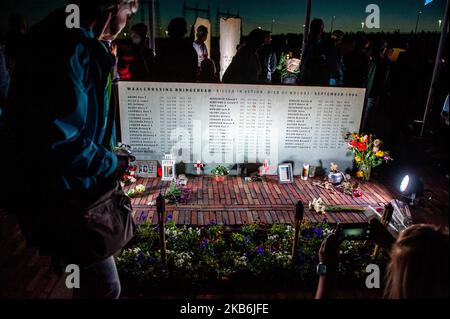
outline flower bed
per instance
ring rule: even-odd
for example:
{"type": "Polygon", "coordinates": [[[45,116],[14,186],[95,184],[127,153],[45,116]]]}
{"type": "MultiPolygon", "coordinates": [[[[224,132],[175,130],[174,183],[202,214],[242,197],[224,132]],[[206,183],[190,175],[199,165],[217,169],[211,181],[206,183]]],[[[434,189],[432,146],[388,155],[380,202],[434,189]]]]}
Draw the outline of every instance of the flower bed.
{"type": "MultiPolygon", "coordinates": [[[[297,265],[293,266],[291,260],[291,247],[294,231],[292,226],[277,224],[270,227],[255,225],[247,225],[237,230],[227,229],[220,225],[211,225],[201,228],[184,226],[179,228],[170,220],[170,215],[166,230],[168,257],[168,267],[166,271],[160,261],[158,227],[150,224],[142,224],[134,241],[117,259],[118,270],[122,281],[124,293],[129,296],[158,296],[162,294],[183,295],[190,293],[211,292],[244,291],[249,292],[303,290],[314,291],[317,283],[316,266],[318,262],[317,252],[323,239],[333,230],[326,221],[316,225],[304,223],[301,228],[297,265]]],[[[340,271],[340,283],[345,285],[345,288],[364,287],[365,268],[370,262],[370,247],[360,242],[343,242],[341,246],[340,271]]]]}

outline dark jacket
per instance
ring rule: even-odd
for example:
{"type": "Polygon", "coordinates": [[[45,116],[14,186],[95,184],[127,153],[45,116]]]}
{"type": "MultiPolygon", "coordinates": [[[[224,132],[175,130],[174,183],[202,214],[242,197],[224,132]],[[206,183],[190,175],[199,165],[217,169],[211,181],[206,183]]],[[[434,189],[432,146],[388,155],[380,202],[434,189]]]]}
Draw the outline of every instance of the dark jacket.
{"type": "Polygon", "coordinates": [[[301,78],[301,83],[306,85],[323,86],[329,86],[332,73],[336,69],[335,62],[330,56],[330,48],[329,44],[322,40],[316,41],[311,40],[307,46],[303,55],[302,61],[300,78],[301,78]]]}
{"type": "Polygon", "coordinates": [[[257,53],[257,49],[252,46],[248,45],[243,45],[238,51],[234,57],[231,63],[225,72],[222,79],[223,83],[236,84],[253,84],[262,83],[260,79],[262,71],[259,58],[257,53]]]}
{"type": "Polygon", "coordinates": [[[33,28],[27,37],[24,50],[18,58],[11,84],[9,107],[5,110],[4,127],[0,135],[1,154],[9,154],[0,159],[3,179],[10,181],[1,191],[4,196],[4,206],[15,212],[24,220],[23,227],[28,240],[50,254],[54,253],[58,246],[64,245],[63,237],[71,233],[64,225],[70,225],[71,203],[88,202],[95,199],[112,179],[116,169],[118,160],[112,149],[113,139],[106,141],[105,134],[107,123],[110,87],[111,56],[105,45],[95,39],[93,34],[88,28],[66,29],[64,11],[57,11],[33,28]],[[28,199],[23,202],[23,195],[28,199]],[[12,165],[18,169],[12,170],[12,165]]]}
{"type": "Polygon", "coordinates": [[[166,82],[189,82],[191,83],[196,82],[198,70],[198,57],[197,53],[190,42],[184,39],[169,39],[161,48],[155,58],[156,80],[166,82]]]}

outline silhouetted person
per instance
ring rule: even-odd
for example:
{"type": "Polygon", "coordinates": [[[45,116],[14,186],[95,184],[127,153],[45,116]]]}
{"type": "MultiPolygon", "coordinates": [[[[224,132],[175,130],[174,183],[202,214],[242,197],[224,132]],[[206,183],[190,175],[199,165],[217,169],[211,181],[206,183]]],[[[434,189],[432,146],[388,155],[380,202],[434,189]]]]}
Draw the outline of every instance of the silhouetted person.
{"type": "Polygon", "coordinates": [[[367,79],[369,60],[367,54],[364,47],[365,43],[365,39],[362,37],[357,37],[353,44],[353,49],[350,53],[345,54],[343,58],[345,70],[344,82],[344,86],[348,87],[352,87],[359,88],[365,87],[367,79]]]}
{"type": "Polygon", "coordinates": [[[344,74],[345,70],[344,66],[343,57],[341,51],[341,46],[344,34],[341,30],[336,30],[332,32],[331,38],[330,57],[331,74],[330,85],[335,86],[344,86],[344,74]]]}
{"type": "Polygon", "coordinates": [[[198,56],[189,39],[184,39],[187,32],[187,22],[182,18],[176,18],[171,21],[168,28],[168,32],[169,38],[157,54],[155,58],[155,63],[156,75],[157,80],[167,82],[196,82],[198,71],[198,56]]]}
{"type": "Polygon", "coordinates": [[[225,72],[222,79],[223,83],[246,84],[253,84],[260,83],[260,79],[262,72],[258,55],[258,51],[264,43],[267,35],[261,29],[255,29],[250,33],[246,42],[240,47],[228,68],[225,72]]]}
{"type": "MultiPolygon", "coordinates": [[[[10,156],[5,163],[5,156],[0,157],[1,176],[9,181],[6,189],[0,184],[1,201],[9,211],[17,215],[28,245],[38,248],[41,255],[51,256],[55,264],[75,264],[80,266],[80,289],[76,290],[80,298],[118,298],[120,294],[120,284],[113,256],[98,261],[91,252],[96,249],[97,256],[103,256],[106,245],[101,244],[116,234],[119,238],[113,239],[120,242],[122,237],[117,224],[109,225],[115,229],[111,236],[91,235],[86,213],[91,205],[96,203],[112,189],[118,186],[118,181],[128,166],[129,157],[116,155],[114,132],[108,128],[114,128],[114,119],[109,117],[109,107],[111,80],[111,72],[114,62],[108,47],[103,44],[113,41],[137,9],[137,1],[107,0],[76,0],[81,12],[81,28],[66,28],[66,14],[64,8],[56,11],[32,28],[19,55],[11,83],[9,105],[5,110],[4,123],[5,129],[0,131],[0,153],[4,155],[6,149],[10,156]],[[10,161],[22,169],[12,171],[10,161]],[[26,202],[20,198],[24,193],[28,197],[26,202]]],[[[105,228],[103,234],[108,233],[102,221],[97,222],[105,228]]]]}
{"type": "Polygon", "coordinates": [[[262,72],[260,80],[264,83],[272,83],[272,77],[276,70],[277,66],[277,57],[276,53],[273,48],[272,43],[272,39],[270,31],[265,31],[266,38],[263,47],[258,51],[258,55],[261,66],[262,72]]]}
{"type": "Polygon", "coordinates": [[[131,46],[124,54],[119,57],[120,63],[120,76],[121,80],[140,81],[148,81],[152,80],[154,63],[154,52],[148,47],[146,42],[147,40],[148,27],[143,23],[138,23],[140,24],[133,25],[130,31],[131,46]]]}
{"type": "Polygon", "coordinates": [[[320,19],[313,19],[311,22],[309,39],[303,55],[303,60],[301,66],[300,80],[302,84],[317,86],[329,86],[330,83],[331,73],[333,69],[333,61],[330,60],[330,46],[323,39],[324,22],[320,19]]]}
{"type": "Polygon", "coordinates": [[[387,48],[387,43],[383,40],[377,40],[372,47],[371,61],[369,65],[368,78],[366,88],[366,105],[363,114],[362,126],[362,131],[366,133],[371,133],[382,137],[386,140],[386,135],[384,134],[389,128],[389,124],[386,122],[391,120],[390,116],[390,111],[388,108],[388,98],[390,63],[386,56],[387,48]],[[383,122],[383,126],[379,124],[383,122]]]}
{"type": "Polygon", "coordinates": [[[212,59],[206,59],[202,61],[200,68],[198,81],[201,83],[218,83],[219,81],[217,74],[217,69],[215,63],[212,59]]]}
{"type": "Polygon", "coordinates": [[[198,67],[200,68],[201,64],[204,60],[208,59],[209,55],[207,47],[205,43],[208,37],[208,28],[202,25],[197,28],[196,33],[196,39],[193,44],[193,46],[197,53],[198,59],[198,67]]]}
{"type": "Polygon", "coordinates": [[[392,65],[392,71],[393,95],[395,107],[395,115],[396,120],[401,121],[403,128],[417,119],[422,119],[424,113],[429,87],[426,68],[427,67],[425,51],[425,43],[422,38],[416,36],[409,39],[406,51],[400,53],[397,62],[392,65]]]}

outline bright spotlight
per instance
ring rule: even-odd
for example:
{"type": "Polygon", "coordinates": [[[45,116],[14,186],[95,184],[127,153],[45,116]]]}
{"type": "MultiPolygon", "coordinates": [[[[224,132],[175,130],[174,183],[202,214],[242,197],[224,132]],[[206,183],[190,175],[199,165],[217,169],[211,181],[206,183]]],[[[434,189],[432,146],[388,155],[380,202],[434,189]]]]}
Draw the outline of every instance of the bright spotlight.
{"type": "Polygon", "coordinates": [[[405,192],[409,184],[410,180],[410,179],[409,175],[406,175],[403,179],[400,186],[400,190],[402,193],[405,192]]]}
{"type": "Polygon", "coordinates": [[[422,197],[424,194],[424,185],[421,179],[416,176],[408,174],[402,178],[399,188],[399,189],[403,196],[409,199],[410,199],[410,205],[414,206],[418,197],[422,197]]]}

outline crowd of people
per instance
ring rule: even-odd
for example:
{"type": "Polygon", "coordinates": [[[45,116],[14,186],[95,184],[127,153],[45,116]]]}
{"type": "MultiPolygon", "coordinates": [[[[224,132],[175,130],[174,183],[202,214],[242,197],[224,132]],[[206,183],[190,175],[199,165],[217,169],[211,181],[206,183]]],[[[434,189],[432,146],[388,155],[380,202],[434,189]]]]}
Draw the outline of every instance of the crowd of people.
{"type": "MultiPolygon", "coordinates": [[[[310,31],[306,47],[302,48],[302,35],[274,36],[268,31],[256,29],[243,39],[231,63],[220,80],[218,54],[211,55],[205,43],[211,30],[201,25],[188,36],[188,23],[182,18],[174,18],[168,26],[168,38],[158,41],[156,50],[149,49],[148,28],[143,22],[131,27],[128,39],[110,43],[111,51],[116,61],[114,79],[129,81],[148,81],[259,84],[276,84],[289,83],[316,86],[332,86],[366,88],[366,96],[362,122],[362,131],[383,136],[385,141],[394,143],[399,131],[404,135],[410,135],[414,121],[422,119],[431,79],[437,38],[435,34],[413,34],[407,37],[398,33],[390,34],[346,34],[338,29],[329,34],[324,34],[324,22],[320,19],[315,19],[311,22],[310,31]],[[297,73],[281,74],[279,62],[285,54],[294,59],[302,59],[297,73]],[[386,123],[380,127],[379,122],[386,123]]],[[[11,30],[4,39],[4,46],[0,46],[0,102],[5,105],[10,79],[17,53],[27,30],[26,20],[18,15],[12,15],[10,21],[11,30]]],[[[445,100],[445,94],[441,93],[437,100],[445,100]]],[[[448,81],[443,77],[443,88],[448,81]]],[[[448,69],[447,62],[444,69],[448,69]]]]}
{"type": "MultiPolygon", "coordinates": [[[[114,103],[113,85],[117,80],[219,83],[218,64],[211,57],[205,42],[210,31],[202,25],[195,30],[195,39],[185,38],[189,28],[183,18],[175,18],[168,26],[168,38],[161,43],[155,52],[148,47],[147,28],[143,23],[131,27],[129,42],[115,41],[136,9],[134,1],[100,0],[76,0],[82,9],[82,28],[69,30],[64,26],[65,12],[59,9],[28,31],[25,19],[17,15],[10,16],[11,30],[2,41],[6,46],[0,49],[0,141],[2,155],[0,165],[3,179],[10,181],[7,187],[0,187],[3,208],[18,215],[28,242],[39,247],[42,253],[50,255],[60,262],[77,262],[67,248],[88,249],[77,225],[81,213],[116,184],[128,166],[131,158],[124,153],[116,154],[112,110],[114,103]],[[29,171],[9,169],[12,161],[16,167],[28,167],[32,161],[34,180],[28,179],[29,171]],[[18,206],[17,189],[28,195],[28,201],[18,206]],[[60,210],[61,206],[67,208],[63,214],[60,210]]],[[[431,55],[434,51],[427,46],[423,36],[411,36],[405,51],[395,58],[387,35],[347,35],[337,29],[326,38],[323,20],[316,19],[311,22],[311,32],[305,48],[301,48],[301,37],[292,35],[273,39],[270,32],[259,29],[254,30],[243,40],[222,79],[223,83],[276,84],[282,81],[277,69],[282,54],[289,52],[293,58],[303,59],[294,83],[305,85],[366,87],[367,93],[362,129],[375,133],[391,128],[388,121],[402,127],[421,114],[430,77],[431,55]]],[[[448,235],[430,226],[414,226],[403,233],[397,241],[388,238],[383,241],[392,258],[387,278],[386,297],[399,298],[448,297],[448,252],[448,235]]],[[[119,297],[120,285],[113,257],[83,267],[84,282],[81,297],[119,297]]],[[[337,242],[331,236],[321,248],[320,259],[332,268],[337,262],[337,242]]],[[[317,297],[334,296],[333,272],[321,278],[317,297]]]]}
{"type": "MultiPolygon", "coordinates": [[[[168,27],[168,38],[158,41],[155,52],[148,48],[147,27],[143,23],[131,27],[130,40],[120,41],[117,49],[118,69],[118,78],[131,81],[149,81],[251,84],[292,84],[314,86],[328,86],[366,88],[366,95],[361,128],[363,132],[369,132],[383,137],[386,143],[395,148],[404,143],[404,139],[413,134],[415,123],[423,118],[429,90],[437,45],[437,35],[429,33],[402,35],[398,32],[391,34],[347,34],[337,29],[327,35],[324,31],[324,22],[320,19],[311,20],[310,31],[306,47],[302,48],[302,35],[273,36],[268,30],[256,29],[243,38],[231,63],[225,71],[221,79],[219,75],[220,63],[218,55],[208,51],[205,43],[210,31],[204,26],[200,26],[188,36],[188,23],[182,18],[176,18],[171,21],[168,27]],[[297,72],[282,74],[283,55],[300,61],[297,72]]],[[[440,91],[437,101],[445,100],[445,89],[440,91]]],[[[448,79],[442,78],[440,83],[447,83],[448,79]]],[[[213,45],[214,51],[220,51],[218,47],[213,45]]],[[[434,118],[438,119],[438,114],[434,114],[434,118]]],[[[447,62],[443,68],[448,69],[447,62]]]]}

